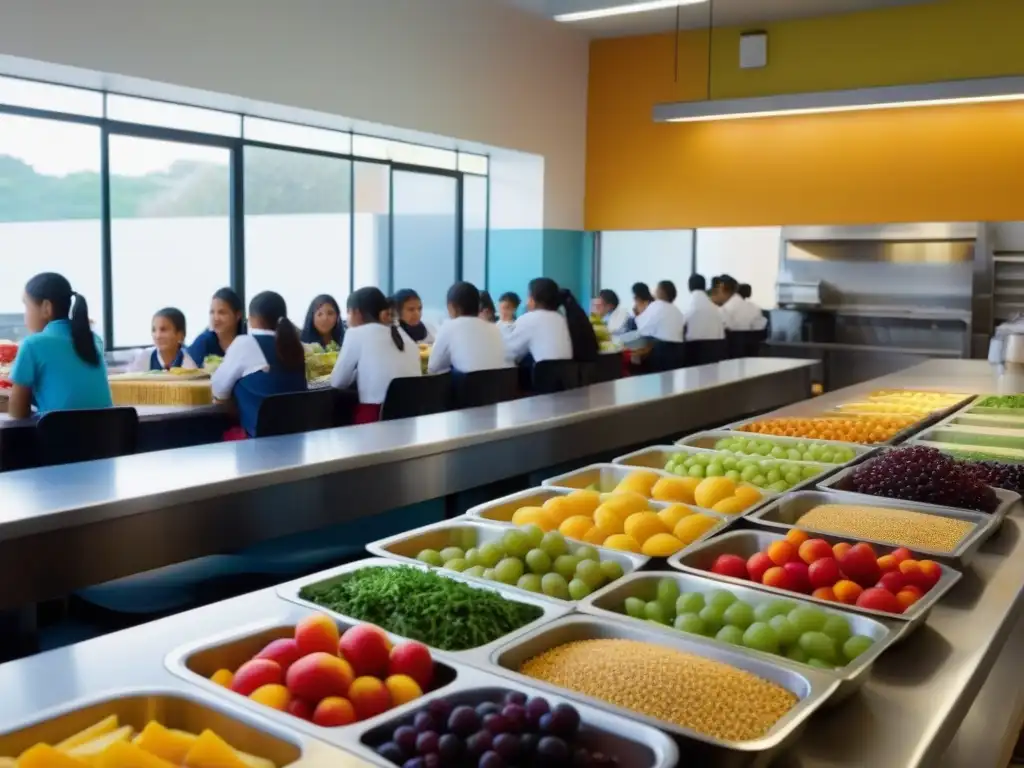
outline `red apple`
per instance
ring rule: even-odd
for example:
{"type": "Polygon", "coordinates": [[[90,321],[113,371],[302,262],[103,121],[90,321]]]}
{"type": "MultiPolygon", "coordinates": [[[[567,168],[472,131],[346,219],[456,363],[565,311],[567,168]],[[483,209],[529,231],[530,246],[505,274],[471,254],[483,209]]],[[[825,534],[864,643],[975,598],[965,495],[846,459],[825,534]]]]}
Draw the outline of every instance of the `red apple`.
{"type": "Polygon", "coordinates": [[[892,592],[884,588],[877,587],[873,587],[863,591],[856,601],[856,605],[862,608],[896,614],[902,614],[904,607],[892,592]]]}
{"type": "Polygon", "coordinates": [[[758,552],[751,556],[746,562],[746,567],[750,580],[761,583],[764,573],[769,569],[776,565],[765,552],[758,552]]]}
{"type": "Polygon", "coordinates": [[[809,565],[820,559],[833,557],[833,551],[831,546],[825,540],[820,539],[809,539],[801,544],[799,548],[799,556],[802,561],[809,565]]]}
{"type": "Polygon", "coordinates": [[[913,553],[905,547],[900,547],[889,553],[899,562],[910,559],[913,559],[913,553]]]}
{"type": "Polygon", "coordinates": [[[723,554],[718,556],[714,562],[710,570],[716,574],[744,580],[749,579],[745,560],[737,555],[731,554],[723,554]]]}
{"type": "Polygon", "coordinates": [[[875,586],[886,589],[895,595],[908,584],[903,574],[897,570],[887,572],[883,574],[875,586]]]}
{"type": "Polygon", "coordinates": [[[876,556],[870,548],[861,548],[859,544],[853,547],[839,559],[839,565],[842,572],[848,579],[866,588],[870,587],[877,583],[881,575],[881,571],[878,565],[876,556]]]}
{"type": "Polygon", "coordinates": [[[808,573],[809,569],[807,563],[800,561],[791,561],[782,566],[791,579],[793,585],[790,589],[807,594],[812,591],[812,587],[808,573]]]}
{"type": "Polygon", "coordinates": [[[809,565],[808,572],[808,576],[811,584],[814,589],[825,587],[831,587],[838,581],[842,579],[842,574],[837,560],[834,557],[828,556],[816,560],[809,565]]]}

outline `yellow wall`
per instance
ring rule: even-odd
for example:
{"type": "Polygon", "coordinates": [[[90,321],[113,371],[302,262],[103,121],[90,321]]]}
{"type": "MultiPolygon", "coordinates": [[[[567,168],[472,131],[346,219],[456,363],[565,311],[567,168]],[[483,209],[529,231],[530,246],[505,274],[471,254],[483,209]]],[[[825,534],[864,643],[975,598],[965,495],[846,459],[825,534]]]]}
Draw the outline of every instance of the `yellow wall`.
{"type": "MultiPolygon", "coordinates": [[[[594,41],[591,47],[588,116],[586,227],[591,230],[932,220],[999,220],[1024,218],[1024,102],[842,113],[687,124],[654,124],[650,113],[654,103],[707,98],[707,33],[697,30],[680,34],[678,75],[674,77],[674,34],[594,41]]],[[[761,70],[738,69],[738,29],[715,30],[712,96],[722,98],[1024,73],[1024,3],[1019,0],[942,0],[924,5],[765,25],[769,35],[769,66],[761,70]]]]}

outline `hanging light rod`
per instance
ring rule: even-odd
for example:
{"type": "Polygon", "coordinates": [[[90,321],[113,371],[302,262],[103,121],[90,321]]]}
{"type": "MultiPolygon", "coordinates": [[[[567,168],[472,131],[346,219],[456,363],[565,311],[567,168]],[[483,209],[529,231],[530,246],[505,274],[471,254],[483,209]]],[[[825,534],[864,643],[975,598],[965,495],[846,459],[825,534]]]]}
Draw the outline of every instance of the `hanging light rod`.
{"type": "Polygon", "coordinates": [[[687,5],[693,5],[703,3],[709,0],[644,0],[640,2],[625,3],[603,8],[558,14],[553,17],[556,22],[573,22],[636,13],[646,12],[687,5]]]}
{"type": "Polygon", "coordinates": [[[653,115],[654,122],[695,122],[835,112],[920,107],[990,102],[1024,100],[1024,76],[969,79],[929,83],[777,95],[773,96],[667,103],[655,105],[653,115]]]}

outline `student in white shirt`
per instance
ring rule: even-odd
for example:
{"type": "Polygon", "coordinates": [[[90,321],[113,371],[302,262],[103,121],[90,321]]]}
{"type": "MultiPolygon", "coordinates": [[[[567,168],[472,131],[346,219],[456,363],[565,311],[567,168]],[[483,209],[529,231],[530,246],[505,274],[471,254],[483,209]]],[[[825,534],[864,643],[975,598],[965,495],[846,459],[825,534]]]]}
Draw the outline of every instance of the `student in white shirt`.
{"type": "Polygon", "coordinates": [[[450,319],[439,328],[428,364],[428,374],[441,373],[451,370],[460,373],[507,368],[501,332],[494,323],[489,323],[479,317],[480,293],[476,287],[468,282],[457,282],[448,290],[447,305],[450,319]]]}
{"type": "Polygon", "coordinates": [[[380,409],[392,380],[396,378],[419,376],[422,372],[418,348],[406,332],[392,323],[390,304],[382,292],[376,287],[365,287],[352,292],[347,301],[348,326],[336,364],[331,374],[331,386],[337,389],[345,389],[356,383],[360,404],[355,413],[355,423],[360,424],[379,420],[380,409]]]}
{"type": "Polygon", "coordinates": [[[685,337],[688,341],[711,340],[720,340],[725,338],[725,326],[722,313],[707,295],[705,278],[699,274],[694,274],[689,278],[688,287],[690,294],[688,305],[684,311],[685,331],[685,337]]]}
{"type": "MultiPolygon", "coordinates": [[[[761,307],[751,300],[752,292],[752,287],[748,284],[738,284],[737,292],[743,300],[757,311],[764,319],[764,313],[761,307]]],[[[761,328],[757,328],[754,330],[762,330],[764,326],[761,328]]],[[[765,317],[765,322],[767,325],[767,320],[765,317]]]]}
{"type": "Polygon", "coordinates": [[[172,368],[197,369],[198,365],[192,359],[185,348],[186,323],[184,314],[176,308],[168,307],[158,311],[152,318],[151,334],[154,345],[139,352],[126,369],[130,372],[159,371],[167,371],[172,368]]]}
{"type": "Polygon", "coordinates": [[[617,294],[609,289],[601,289],[594,301],[594,311],[602,320],[609,333],[615,334],[621,332],[629,319],[629,313],[625,308],[621,307],[617,294]]]}
{"type": "Polygon", "coordinates": [[[391,303],[393,314],[399,325],[416,344],[433,344],[436,337],[436,332],[434,328],[422,320],[423,308],[422,301],[416,291],[409,289],[403,289],[398,291],[392,296],[391,303]]]}
{"type": "Polygon", "coordinates": [[[712,294],[712,300],[720,307],[727,331],[750,331],[763,330],[767,322],[763,315],[757,307],[746,302],[738,293],[738,282],[729,275],[722,275],[712,294]]]}
{"type": "Polygon", "coordinates": [[[499,298],[499,303],[498,307],[499,317],[497,321],[497,326],[502,333],[506,334],[514,328],[518,310],[521,304],[521,300],[517,293],[511,292],[505,292],[499,298]]]}
{"type": "Polygon", "coordinates": [[[484,321],[494,324],[498,321],[497,312],[493,301],[488,291],[480,291],[480,309],[478,315],[484,321]]]}
{"type": "Polygon", "coordinates": [[[666,280],[658,283],[656,290],[657,298],[653,301],[648,302],[636,319],[637,331],[643,336],[661,341],[679,343],[683,343],[684,318],[682,313],[673,303],[677,294],[674,284],[666,280]]]}
{"type": "Polygon", "coordinates": [[[505,343],[509,358],[523,366],[548,360],[569,360],[590,361],[596,359],[598,352],[598,342],[589,318],[570,291],[560,289],[557,283],[548,277],[534,278],[529,284],[527,302],[528,312],[516,320],[514,327],[505,337],[505,343]],[[564,309],[564,315],[557,310],[564,309]]]}

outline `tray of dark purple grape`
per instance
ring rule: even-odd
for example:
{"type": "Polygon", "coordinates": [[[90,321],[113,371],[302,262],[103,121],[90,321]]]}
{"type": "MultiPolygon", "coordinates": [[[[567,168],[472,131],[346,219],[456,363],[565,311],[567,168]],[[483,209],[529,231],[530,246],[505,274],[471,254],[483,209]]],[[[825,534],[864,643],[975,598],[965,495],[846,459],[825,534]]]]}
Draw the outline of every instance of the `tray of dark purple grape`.
{"type": "Polygon", "coordinates": [[[518,767],[587,768],[669,768],[678,764],[679,754],[675,742],[660,730],[589,705],[579,703],[474,669],[460,674],[456,683],[446,688],[443,695],[424,696],[424,706],[355,734],[361,754],[377,765],[410,768],[514,768],[518,767]]]}
{"type": "Polygon", "coordinates": [[[981,512],[990,515],[1000,524],[1013,505],[1021,499],[1020,493],[989,485],[989,470],[968,465],[934,448],[918,445],[911,445],[891,449],[852,467],[842,470],[819,482],[818,488],[844,493],[887,498],[956,509],[981,512]]]}

